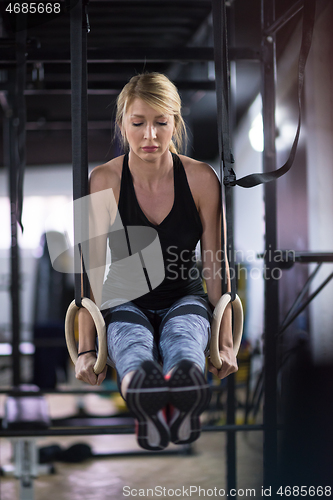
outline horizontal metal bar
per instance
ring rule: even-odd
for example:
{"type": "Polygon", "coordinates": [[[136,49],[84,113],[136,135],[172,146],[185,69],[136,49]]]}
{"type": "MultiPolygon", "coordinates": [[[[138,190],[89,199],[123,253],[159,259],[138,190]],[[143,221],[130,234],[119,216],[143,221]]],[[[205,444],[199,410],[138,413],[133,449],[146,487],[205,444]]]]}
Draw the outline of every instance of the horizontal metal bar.
{"type": "Polygon", "coordinates": [[[35,397],[47,395],[57,396],[70,395],[82,395],[82,396],[90,394],[105,395],[109,395],[119,392],[118,390],[91,389],[73,389],[63,390],[49,389],[37,391],[16,391],[11,388],[6,389],[1,389],[0,394],[5,394],[9,396],[20,397],[35,397]]]}
{"type": "Polygon", "coordinates": [[[267,36],[273,36],[299,12],[303,9],[304,0],[298,0],[298,2],[296,3],[289,9],[266,30],[264,34],[267,36]]]}
{"type": "MultiPolygon", "coordinates": [[[[153,62],[191,62],[214,61],[214,51],[213,47],[182,47],[172,48],[138,47],[136,48],[126,48],[88,49],[87,58],[88,63],[105,63],[109,64],[116,63],[153,62]]],[[[46,63],[70,63],[70,50],[47,50],[30,48],[27,52],[27,63],[43,62],[46,63]]],[[[244,47],[229,47],[229,60],[260,60],[260,51],[244,47]]],[[[0,64],[16,64],[16,53],[14,49],[5,48],[1,51],[0,64]]]]}
{"type": "MultiPolygon", "coordinates": [[[[71,130],[72,125],[70,121],[46,121],[45,123],[35,122],[26,122],[26,130],[29,131],[52,130],[71,130]]],[[[111,126],[111,122],[108,120],[100,120],[98,121],[94,120],[88,121],[88,129],[93,130],[109,130],[111,126]]],[[[39,346],[44,345],[50,345],[49,340],[53,339],[36,339],[32,341],[34,344],[39,346]]],[[[61,342],[65,344],[64,338],[61,342]]],[[[55,339],[59,341],[59,339],[55,339]]]]}
{"type": "Polygon", "coordinates": [[[227,425],[213,426],[204,426],[202,429],[203,432],[228,432],[233,431],[231,432],[246,431],[263,431],[264,429],[264,425],[262,424],[239,424],[241,425],[233,424],[225,424],[227,425]]]}
{"type": "MultiPolygon", "coordinates": [[[[181,91],[208,91],[215,92],[215,81],[188,81],[174,82],[176,87],[181,91]]],[[[71,95],[71,90],[68,83],[68,88],[36,89],[27,89],[24,93],[25,96],[34,95],[71,95]]],[[[117,95],[127,82],[123,82],[123,84],[119,83],[113,85],[111,84],[109,88],[106,83],[104,88],[88,88],[87,93],[89,95],[117,95]]],[[[27,130],[36,130],[43,129],[43,125],[37,124],[37,126],[32,125],[28,125],[27,130]]],[[[56,125],[52,126],[52,122],[50,122],[50,129],[59,129],[56,125]]],[[[94,128],[104,128],[104,126],[97,126],[94,128]]],[[[45,123],[45,129],[49,126],[45,123]]]]}
{"type": "Polygon", "coordinates": [[[97,453],[93,453],[92,459],[124,457],[134,457],[139,456],[152,457],[157,455],[164,456],[176,455],[177,456],[182,455],[186,455],[188,456],[193,454],[194,452],[191,447],[191,445],[184,445],[178,447],[175,449],[166,449],[159,451],[151,451],[142,449],[138,450],[137,449],[133,450],[120,450],[113,452],[97,453]]]}
{"type": "MultiPolygon", "coordinates": [[[[32,391],[28,391],[16,390],[10,387],[0,389],[0,394],[3,394],[14,397],[34,397],[48,395],[56,396],[69,395],[71,394],[76,395],[81,395],[83,396],[88,394],[107,395],[120,392],[118,390],[114,390],[94,389],[89,389],[87,384],[87,388],[83,389],[63,389],[65,390],[49,389],[32,391]]],[[[212,386],[211,388],[212,392],[217,393],[224,392],[224,388],[220,386],[212,386]]]]}
{"type": "Polygon", "coordinates": [[[0,430],[0,438],[40,437],[53,436],[72,436],[85,435],[128,434],[134,434],[134,425],[132,426],[115,427],[107,426],[81,427],[68,427],[64,428],[56,427],[46,429],[16,430],[0,430]]]}
{"type": "MultiPolygon", "coordinates": [[[[26,89],[24,93],[25,96],[34,95],[71,95],[71,89],[67,88],[67,89],[59,89],[52,88],[54,89],[26,89]]],[[[116,95],[119,93],[119,89],[114,89],[111,88],[107,89],[87,89],[87,95],[116,95]]]]}
{"type": "MultiPolygon", "coordinates": [[[[181,81],[173,81],[179,90],[194,90],[215,91],[215,81],[209,80],[185,80],[181,81]]],[[[110,82],[106,81],[102,83],[88,82],[88,93],[95,93],[96,91],[99,93],[119,93],[127,82],[128,81],[110,82]]],[[[48,93],[48,91],[55,93],[58,89],[61,94],[64,90],[66,93],[70,93],[71,91],[69,82],[59,82],[58,84],[54,84],[52,89],[48,89],[47,87],[43,89],[30,89],[25,92],[25,95],[37,95],[41,92],[48,93]],[[59,87],[56,89],[53,87],[59,87]]]]}
{"type": "Polygon", "coordinates": [[[333,262],[333,253],[325,252],[295,252],[295,259],[297,262],[304,263],[317,263],[321,262],[325,263],[333,262]]]}
{"type": "MultiPolygon", "coordinates": [[[[291,249],[289,250],[281,250],[277,249],[274,254],[280,258],[286,258],[283,260],[276,261],[277,265],[279,263],[283,264],[288,262],[291,263],[297,262],[300,263],[333,263],[333,253],[329,252],[298,252],[291,249]]],[[[265,254],[262,253],[257,255],[258,258],[264,258],[265,254]]]]}
{"type": "MultiPolygon", "coordinates": [[[[53,436],[66,436],[89,435],[98,435],[131,434],[135,433],[135,427],[127,425],[125,426],[106,426],[84,427],[68,427],[64,428],[56,427],[47,429],[25,430],[0,430],[0,438],[40,437],[53,436]]],[[[202,428],[202,432],[221,432],[254,431],[260,431],[264,430],[264,425],[248,425],[236,425],[214,426],[205,426],[202,428]]]]}
{"type": "MultiPolygon", "coordinates": [[[[192,6],[193,3],[196,8],[201,6],[205,8],[211,4],[211,0],[117,0],[119,1],[112,0],[112,7],[123,7],[125,3],[126,9],[131,5],[135,6],[135,5],[151,7],[156,7],[160,8],[161,6],[172,7],[183,7],[181,6],[187,7],[192,6]]],[[[88,4],[94,5],[94,9],[97,3],[110,3],[110,0],[90,0],[88,4]]]]}

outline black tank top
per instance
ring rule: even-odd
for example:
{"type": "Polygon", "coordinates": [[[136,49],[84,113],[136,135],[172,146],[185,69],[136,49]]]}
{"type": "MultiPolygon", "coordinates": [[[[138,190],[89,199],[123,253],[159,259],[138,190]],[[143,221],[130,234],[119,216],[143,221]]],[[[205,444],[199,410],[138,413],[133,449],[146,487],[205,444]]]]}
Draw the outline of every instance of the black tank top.
{"type": "Polygon", "coordinates": [[[156,230],[158,234],[163,256],[165,272],[165,277],[162,283],[145,295],[133,300],[139,307],[147,309],[161,309],[170,307],[176,300],[187,295],[194,295],[207,298],[202,285],[202,281],[196,265],[195,248],[202,235],[203,230],[201,220],[191,193],[183,165],[179,157],[173,153],[174,193],[174,201],[171,211],[159,225],[153,224],[146,216],[138,203],[128,162],[128,154],[124,156],[118,210],[124,227],[129,226],[147,226],[156,230]]]}

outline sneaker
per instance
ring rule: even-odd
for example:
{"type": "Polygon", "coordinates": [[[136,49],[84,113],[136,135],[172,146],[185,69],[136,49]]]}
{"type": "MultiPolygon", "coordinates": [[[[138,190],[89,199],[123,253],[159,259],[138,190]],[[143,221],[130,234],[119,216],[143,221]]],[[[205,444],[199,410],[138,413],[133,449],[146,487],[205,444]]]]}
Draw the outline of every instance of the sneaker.
{"type": "Polygon", "coordinates": [[[129,410],[137,420],[136,429],[137,440],[139,445],[145,449],[155,451],[162,450],[168,445],[170,437],[169,429],[162,410],[168,402],[169,395],[169,389],[163,375],[161,367],[156,363],[152,361],[144,361],[139,368],[134,374],[127,390],[126,397],[126,402],[129,410]]]}
{"type": "Polygon", "coordinates": [[[193,442],[200,436],[201,430],[201,426],[199,416],[209,405],[211,394],[210,387],[200,369],[193,362],[186,360],[182,360],[174,369],[168,382],[170,393],[170,404],[172,409],[172,413],[169,424],[170,434],[170,440],[176,444],[188,444],[193,442]]]}

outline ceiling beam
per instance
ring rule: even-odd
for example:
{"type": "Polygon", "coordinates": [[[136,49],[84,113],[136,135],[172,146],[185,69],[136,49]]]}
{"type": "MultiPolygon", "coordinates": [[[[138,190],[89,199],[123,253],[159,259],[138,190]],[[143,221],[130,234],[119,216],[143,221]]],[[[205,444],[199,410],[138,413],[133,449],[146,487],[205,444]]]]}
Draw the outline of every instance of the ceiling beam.
{"type": "MultiPolygon", "coordinates": [[[[139,47],[137,48],[112,48],[100,50],[88,49],[88,63],[121,63],[144,62],[191,62],[214,61],[214,49],[211,47],[186,47],[164,48],[143,48],[139,47]]],[[[27,54],[27,63],[41,62],[64,63],[70,63],[70,50],[56,50],[28,49],[27,54]]],[[[260,60],[260,51],[245,47],[229,47],[229,60],[260,60]]],[[[0,60],[0,64],[16,64],[16,50],[5,48],[1,51],[0,60]]]]}
{"type": "MultiPolygon", "coordinates": [[[[187,8],[191,6],[200,7],[206,8],[211,5],[211,0],[117,0],[112,0],[112,8],[127,6],[126,7],[134,6],[147,7],[151,8],[153,7],[157,8],[174,6],[180,8],[185,7],[187,8]]],[[[90,0],[89,3],[95,6],[99,3],[109,3],[110,5],[110,0],[90,0]]]]}
{"type": "MultiPolygon", "coordinates": [[[[71,94],[70,82],[58,82],[57,85],[44,83],[44,88],[29,88],[24,91],[24,95],[62,95],[71,94]]],[[[119,93],[127,82],[128,81],[118,81],[116,82],[108,82],[88,83],[88,94],[93,95],[111,95],[119,93]]],[[[200,90],[207,91],[215,91],[215,81],[207,80],[201,81],[197,80],[189,81],[191,80],[174,81],[179,91],[191,90],[196,91],[200,90]]],[[[6,84],[3,82],[0,86],[0,96],[6,89],[6,84]]]]}

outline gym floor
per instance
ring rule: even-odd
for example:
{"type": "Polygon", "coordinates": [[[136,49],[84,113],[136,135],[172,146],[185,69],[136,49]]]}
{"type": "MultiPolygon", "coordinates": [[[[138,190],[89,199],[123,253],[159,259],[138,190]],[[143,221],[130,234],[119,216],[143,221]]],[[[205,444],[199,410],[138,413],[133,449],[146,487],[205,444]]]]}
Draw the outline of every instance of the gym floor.
{"type": "MultiPolygon", "coordinates": [[[[118,500],[128,497],[140,496],[152,498],[176,496],[186,497],[187,493],[194,499],[206,496],[218,496],[218,491],[226,488],[226,435],[222,432],[203,433],[198,441],[192,445],[192,454],[169,454],[155,456],[148,452],[146,456],[117,457],[88,459],[80,463],[72,464],[61,462],[54,462],[55,474],[40,476],[35,480],[35,500],[109,500],[118,500]],[[213,491],[216,487],[217,495],[213,491]]],[[[262,480],[262,433],[257,431],[237,433],[237,489],[256,489],[256,496],[260,496],[262,480]]],[[[55,444],[65,449],[76,443],[87,443],[94,453],[100,454],[121,451],[140,451],[134,435],[101,435],[99,436],[84,436],[40,438],[37,442],[37,448],[55,444]]],[[[83,397],[68,395],[59,396],[51,395],[47,396],[51,418],[61,418],[75,413],[79,405],[88,413],[107,415],[115,411],[114,401],[91,393],[83,397]]],[[[9,477],[1,477],[0,490],[0,500],[15,500],[19,498],[19,488],[18,481],[9,477]]],[[[0,465],[10,464],[12,452],[10,440],[0,439],[0,465]]],[[[0,416],[3,416],[5,396],[0,396],[0,416]]],[[[167,450],[180,450],[174,445],[170,445],[167,450]]],[[[245,496],[245,492],[240,492],[240,496],[245,496]]]]}

